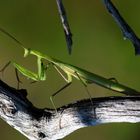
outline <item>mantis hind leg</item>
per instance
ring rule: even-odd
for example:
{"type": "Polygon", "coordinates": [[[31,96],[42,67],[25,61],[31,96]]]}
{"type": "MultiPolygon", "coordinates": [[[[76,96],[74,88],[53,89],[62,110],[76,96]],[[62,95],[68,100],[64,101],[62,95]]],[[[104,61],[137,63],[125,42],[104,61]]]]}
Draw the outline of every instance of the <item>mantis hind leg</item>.
{"type": "Polygon", "coordinates": [[[91,102],[91,104],[93,108],[95,119],[96,117],[96,110],[95,110],[93,102],[92,97],[87,87],[87,83],[81,78],[79,74],[75,71],[75,73],[81,82],[84,86],[87,93],[91,102]]]}

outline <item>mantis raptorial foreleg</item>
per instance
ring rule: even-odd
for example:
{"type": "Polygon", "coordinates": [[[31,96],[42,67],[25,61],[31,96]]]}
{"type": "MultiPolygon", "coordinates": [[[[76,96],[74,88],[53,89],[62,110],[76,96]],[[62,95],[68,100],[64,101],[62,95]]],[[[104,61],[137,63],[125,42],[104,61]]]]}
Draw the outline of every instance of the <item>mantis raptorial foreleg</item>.
{"type": "Polygon", "coordinates": [[[38,73],[37,74],[29,70],[18,64],[14,62],[9,61],[0,71],[0,72],[4,72],[4,71],[9,65],[11,62],[13,64],[15,68],[16,76],[18,83],[17,87],[19,88],[19,83],[21,83],[21,82],[18,75],[17,70],[19,71],[25,76],[35,81],[43,80],[41,81],[46,80],[46,71],[48,66],[45,66],[43,63],[41,58],[39,56],[37,60],[38,73]]]}
{"type": "Polygon", "coordinates": [[[29,70],[18,64],[14,62],[13,64],[15,68],[19,71],[25,76],[30,79],[35,80],[33,81],[38,81],[39,79],[38,78],[38,74],[35,73],[29,70]]]}

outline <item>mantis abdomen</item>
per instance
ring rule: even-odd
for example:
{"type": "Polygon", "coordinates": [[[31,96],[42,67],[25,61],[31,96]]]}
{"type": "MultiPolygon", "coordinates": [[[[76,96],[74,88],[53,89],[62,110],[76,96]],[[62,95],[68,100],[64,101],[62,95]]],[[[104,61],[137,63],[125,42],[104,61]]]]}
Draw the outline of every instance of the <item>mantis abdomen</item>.
{"type": "Polygon", "coordinates": [[[73,76],[77,79],[79,80],[81,79],[84,83],[89,84],[94,83],[105,88],[121,93],[128,95],[134,96],[132,95],[139,95],[140,97],[140,92],[137,91],[133,89],[119,83],[115,80],[108,79],[98,75],[85,70],[80,68],[66,63],[62,63],[57,61],[57,64],[56,65],[61,68],[64,72],[69,73],[69,75],[73,76]]]}

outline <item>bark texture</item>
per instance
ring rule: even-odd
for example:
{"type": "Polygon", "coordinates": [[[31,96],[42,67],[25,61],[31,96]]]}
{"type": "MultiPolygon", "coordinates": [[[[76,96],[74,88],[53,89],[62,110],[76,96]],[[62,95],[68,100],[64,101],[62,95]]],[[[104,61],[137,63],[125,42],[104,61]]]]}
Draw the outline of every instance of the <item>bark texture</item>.
{"type": "Polygon", "coordinates": [[[140,122],[140,96],[134,97],[110,97],[94,98],[92,105],[90,100],[83,100],[58,108],[57,114],[55,110],[47,108],[41,109],[34,107],[32,103],[26,98],[27,94],[26,90],[17,90],[5,84],[4,82],[0,81],[0,117],[10,125],[14,128],[19,131],[29,139],[32,140],[54,140],[63,138],[68,135],[74,131],[81,128],[86,127],[98,125],[106,123],[117,122],[126,122],[135,123],[140,122]]]}

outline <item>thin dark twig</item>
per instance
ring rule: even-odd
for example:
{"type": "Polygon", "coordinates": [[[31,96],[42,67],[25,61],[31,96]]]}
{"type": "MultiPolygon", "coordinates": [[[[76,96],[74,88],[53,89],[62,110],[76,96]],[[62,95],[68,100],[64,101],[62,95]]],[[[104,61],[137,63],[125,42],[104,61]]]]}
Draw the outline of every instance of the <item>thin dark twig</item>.
{"type": "Polygon", "coordinates": [[[119,26],[122,31],[123,34],[125,38],[129,39],[133,44],[135,49],[135,55],[139,55],[140,53],[140,40],[132,29],[127,23],[124,19],[120,14],[116,7],[115,7],[111,1],[112,0],[103,0],[104,3],[108,11],[113,17],[116,22],[119,26]]]}
{"type": "Polygon", "coordinates": [[[69,24],[67,18],[66,12],[64,6],[62,2],[62,0],[56,0],[57,5],[59,13],[61,20],[65,35],[67,45],[69,53],[70,54],[71,54],[73,41],[72,40],[72,35],[69,24]]]}

